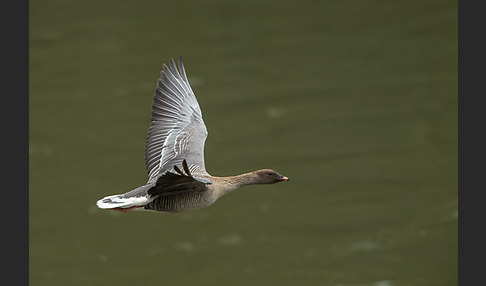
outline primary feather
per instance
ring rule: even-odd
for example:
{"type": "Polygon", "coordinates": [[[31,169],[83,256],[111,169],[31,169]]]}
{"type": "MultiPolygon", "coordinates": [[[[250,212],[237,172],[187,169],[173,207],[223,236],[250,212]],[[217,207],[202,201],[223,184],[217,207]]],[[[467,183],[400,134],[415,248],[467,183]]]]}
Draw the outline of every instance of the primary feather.
{"type": "Polygon", "coordinates": [[[202,113],[197,100],[189,84],[181,58],[179,58],[179,71],[177,68],[174,59],[170,60],[170,69],[164,64],[155,92],[152,108],[151,122],[146,140],[145,155],[145,161],[147,170],[149,177],[149,183],[157,179],[160,174],[172,169],[173,166],[180,165],[184,159],[191,163],[191,167],[194,172],[202,175],[207,174],[204,163],[204,144],[208,133],[202,117],[202,113]]]}

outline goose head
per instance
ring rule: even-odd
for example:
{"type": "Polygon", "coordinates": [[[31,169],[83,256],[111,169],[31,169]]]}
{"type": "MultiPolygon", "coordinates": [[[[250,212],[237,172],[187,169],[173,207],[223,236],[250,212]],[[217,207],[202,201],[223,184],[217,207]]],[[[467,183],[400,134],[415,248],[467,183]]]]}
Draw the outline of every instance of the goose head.
{"type": "Polygon", "coordinates": [[[271,184],[280,182],[285,181],[289,181],[289,178],[283,175],[282,175],[275,171],[271,169],[261,169],[263,170],[258,170],[253,173],[257,176],[255,176],[255,180],[257,184],[271,184]]]}

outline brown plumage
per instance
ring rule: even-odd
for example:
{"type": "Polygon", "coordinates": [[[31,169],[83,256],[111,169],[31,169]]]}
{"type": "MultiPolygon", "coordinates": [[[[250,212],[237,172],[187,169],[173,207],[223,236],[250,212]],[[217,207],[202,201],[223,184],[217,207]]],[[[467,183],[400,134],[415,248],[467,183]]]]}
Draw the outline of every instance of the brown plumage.
{"type": "Polygon", "coordinates": [[[152,107],[152,117],[146,141],[145,158],[147,170],[149,177],[148,183],[124,194],[108,196],[97,201],[98,208],[118,210],[126,212],[138,208],[149,210],[165,212],[176,212],[202,208],[210,205],[222,196],[236,189],[247,185],[258,184],[270,184],[290,180],[272,169],[263,169],[235,176],[225,177],[218,177],[212,176],[206,172],[204,161],[204,145],[207,135],[207,130],[203,120],[200,108],[187,78],[181,57],[178,70],[174,60],[170,60],[170,69],[164,64],[154,95],[154,101],[152,107]]]}

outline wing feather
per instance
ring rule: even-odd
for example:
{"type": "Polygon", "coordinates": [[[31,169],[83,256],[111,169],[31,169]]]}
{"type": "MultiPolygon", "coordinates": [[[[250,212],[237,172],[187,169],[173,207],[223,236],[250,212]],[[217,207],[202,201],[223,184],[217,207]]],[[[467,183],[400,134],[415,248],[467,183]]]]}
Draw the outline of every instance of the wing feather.
{"type": "Polygon", "coordinates": [[[150,182],[156,181],[163,173],[182,163],[185,158],[191,170],[195,170],[196,174],[203,175],[207,174],[204,163],[204,145],[207,135],[207,130],[202,117],[202,113],[196,98],[189,83],[181,57],[179,57],[178,67],[172,58],[169,63],[170,68],[165,64],[163,64],[160,78],[158,79],[154,94],[151,121],[146,140],[145,155],[145,160],[150,182]]]}

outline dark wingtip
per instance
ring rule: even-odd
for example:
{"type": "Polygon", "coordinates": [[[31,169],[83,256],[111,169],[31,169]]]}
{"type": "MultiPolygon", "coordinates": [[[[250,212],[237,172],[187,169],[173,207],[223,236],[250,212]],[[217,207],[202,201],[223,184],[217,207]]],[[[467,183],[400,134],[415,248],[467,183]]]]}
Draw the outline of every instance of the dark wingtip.
{"type": "Polygon", "coordinates": [[[181,175],[183,175],[183,173],[175,164],[174,166],[174,170],[181,175]]]}
{"type": "Polygon", "coordinates": [[[192,176],[189,169],[188,165],[185,159],[184,158],[182,163],[183,167],[183,168],[188,176],[192,178],[192,176]]]}

